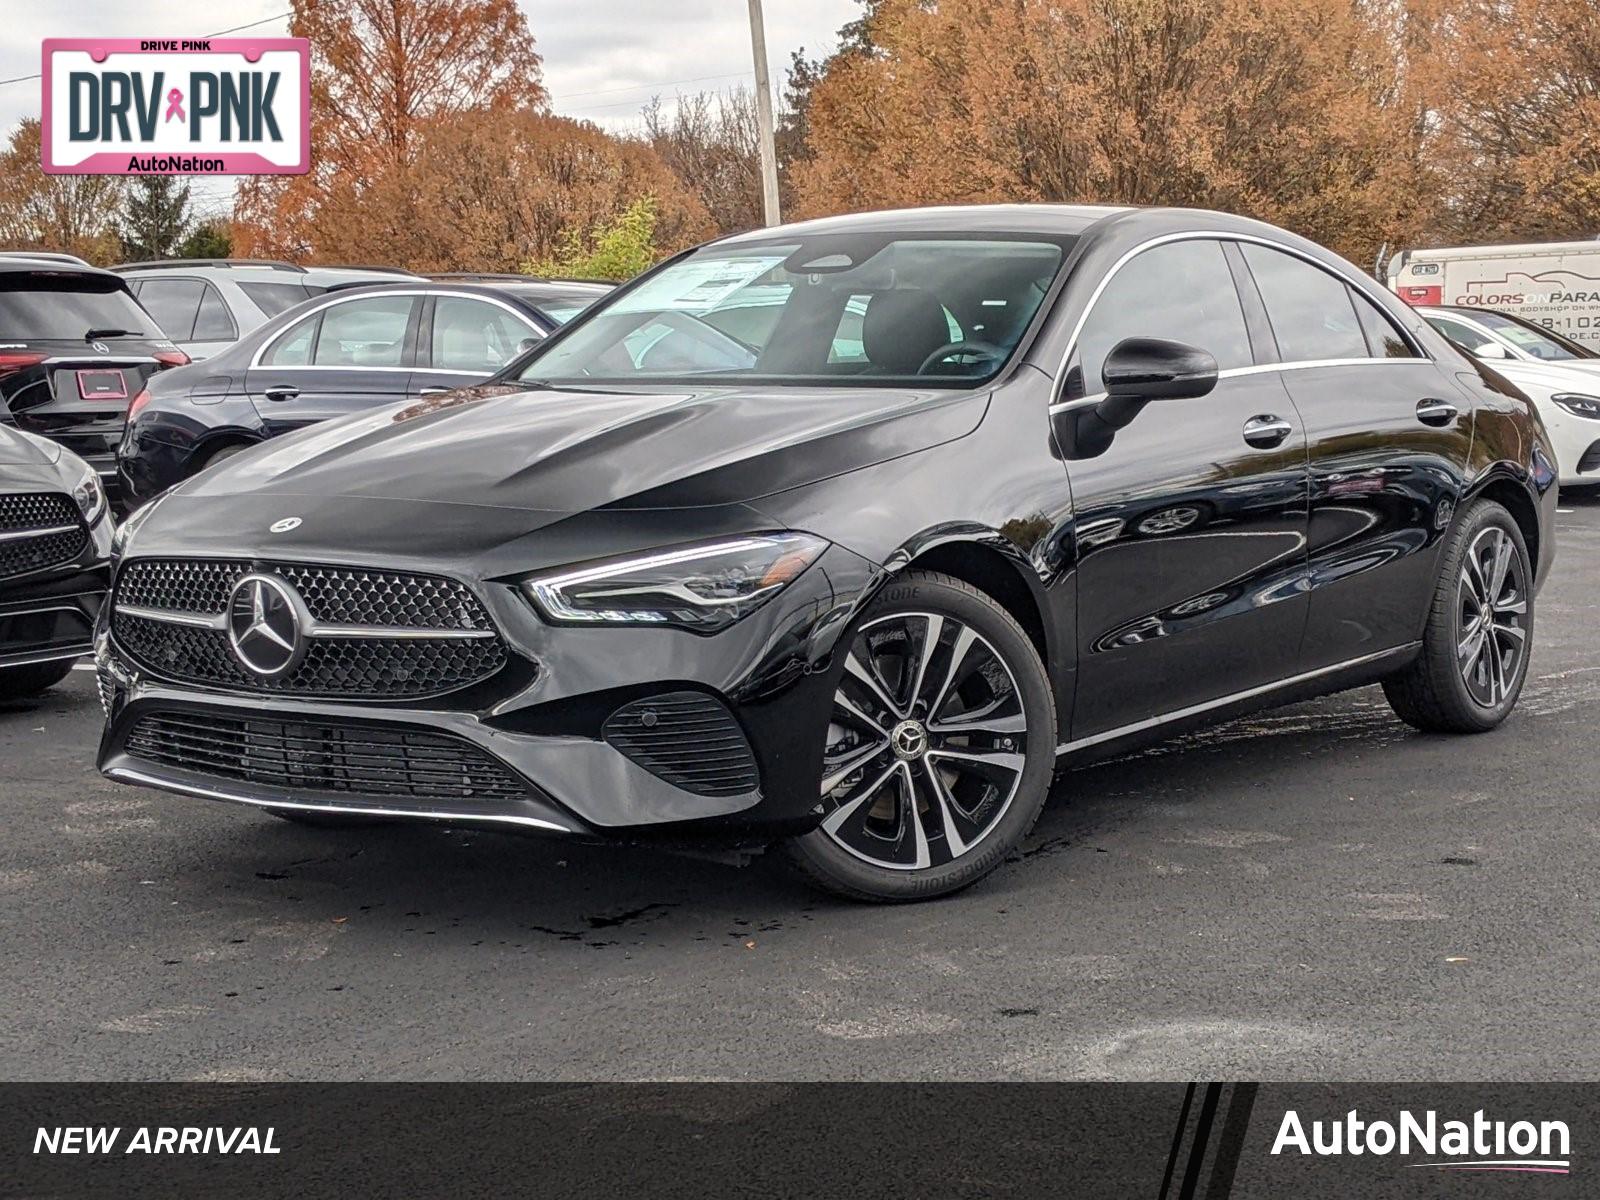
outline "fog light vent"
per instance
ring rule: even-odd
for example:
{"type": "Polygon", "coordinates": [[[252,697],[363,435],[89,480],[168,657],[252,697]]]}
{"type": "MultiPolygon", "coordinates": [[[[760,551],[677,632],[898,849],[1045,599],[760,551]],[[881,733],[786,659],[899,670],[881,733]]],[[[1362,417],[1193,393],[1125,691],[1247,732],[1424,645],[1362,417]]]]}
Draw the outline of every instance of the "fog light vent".
{"type": "Polygon", "coordinates": [[[664,780],[687,791],[706,796],[729,796],[755,791],[760,780],[751,747],[736,719],[722,703],[707,694],[685,691],[652,696],[629,703],[609,715],[602,728],[602,737],[622,754],[664,780]]]}

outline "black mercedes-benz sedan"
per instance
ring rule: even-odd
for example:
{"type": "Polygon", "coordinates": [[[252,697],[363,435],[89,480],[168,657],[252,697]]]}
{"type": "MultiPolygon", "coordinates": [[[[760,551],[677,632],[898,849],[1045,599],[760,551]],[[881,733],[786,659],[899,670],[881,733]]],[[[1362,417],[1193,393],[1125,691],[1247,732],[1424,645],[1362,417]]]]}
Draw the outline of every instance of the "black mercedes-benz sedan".
{"type": "Polygon", "coordinates": [[[90,652],[92,632],[108,587],[107,561],[112,535],[107,500],[96,470],[58,444],[0,425],[0,701],[39,693],[66,677],[74,660],[90,652]]]}
{"type": "Polygon", "coordinates": [[[433,396],[488,379],[559,326],[567,305],[591,301],[607,290],[599,285],[549,284],[522,277],[490,280],[480,277],[439,282],[420,279],[401,283],[339,288],[287,309],[206,360],[148,381],[129,405],[127,426],[117,450],[118,485],[131,507],[142,504],[169,487],[261,441],[323,421],[404,400],[433,396]]]}
{"type": "Polygon", "coordinates": [[[111,779],[255,806],[291,820],[422,818],[747,852],[778,843],[821,885],[861,900],[911,900],[951,892],[988,874],[1017,846],[1037,818],[1058,760],[1106,753],[1264,705],[1379,681],[1400,718],[1425,731],[1490,730],[1513,709],[1528,667],[1535,594],[1551,560],[1555,475],[1545,433],[1525,396],[1464,357],[1407,308],[1336,255],[1278,228],[1212,212],[1011,205],[854,215],[759,231],[701,246],[622,287],[485,385],[387,407],[269,443],[171,491],[126,526],[96,653],[111,705],[99,763],[111,779]]]}

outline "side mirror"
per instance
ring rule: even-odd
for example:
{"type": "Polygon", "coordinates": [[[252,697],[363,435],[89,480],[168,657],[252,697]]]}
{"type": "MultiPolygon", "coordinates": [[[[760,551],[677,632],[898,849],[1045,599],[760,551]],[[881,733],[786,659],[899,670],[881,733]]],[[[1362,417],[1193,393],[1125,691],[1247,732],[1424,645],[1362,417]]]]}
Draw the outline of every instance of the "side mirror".
{"type": "Polygon", "coordinates": [[[1108,448],[1117,431],[1128,426],[1150,401],[1198,398],[1212,392],[1218,379],[1218,367],[1213,355],[1201,349],[1165,339],[1138,337],[1123,340],[1110,350],[1101,371],[1107,397],[1094,407],[1073,411],[1066,453],[1068,458],[1082,459],[1096,457],[1108,448]]]}
{"type": "Polygon", "coordinates": [[[1495,341],[1490,341],[1476,347],[1472,351],[1473,355],[1480,359],[1505,360],[1511,357],[1510,353],[1505,346],[1495,341]]]}
{"type": "Polygon", "coordinates": [[[520,341],[517,348],[516,356],[520,356],[536,347],[543,339],[528,337],[520,341]]]}

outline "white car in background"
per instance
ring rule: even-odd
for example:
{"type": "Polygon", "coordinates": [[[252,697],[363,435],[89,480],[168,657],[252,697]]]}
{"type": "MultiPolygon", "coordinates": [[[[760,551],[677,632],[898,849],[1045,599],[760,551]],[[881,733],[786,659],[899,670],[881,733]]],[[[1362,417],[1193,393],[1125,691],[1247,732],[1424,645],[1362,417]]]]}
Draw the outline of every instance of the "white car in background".
{"type": "Polygon", "coordinates": [[[327,291],[369,284],[421,279],[404,269],[377,267],[306,267],[274,260],[216,259],[172,259],[119,265],[110,269],[124,277],[140,305],[147,310],[167,335],[196,362],[211,357],[288,308],[327,291]]]}
{"type": "Polygon", "coordinates": [[[1440,332],[1529,395],[1553,438],[1561,488],[1600,486],[1600,357],[1588,348],[1523,319],[1500,312],[1463,307],[1417,307],[1418,313],[1440,332]]]}

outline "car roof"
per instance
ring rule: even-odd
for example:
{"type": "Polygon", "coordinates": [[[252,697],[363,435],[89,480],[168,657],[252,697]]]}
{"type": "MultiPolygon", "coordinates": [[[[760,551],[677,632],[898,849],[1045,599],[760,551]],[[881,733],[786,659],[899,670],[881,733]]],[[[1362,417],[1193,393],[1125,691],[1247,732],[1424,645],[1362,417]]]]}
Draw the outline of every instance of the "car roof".
{"type": "Polygon", "coordinates": [[[404,269],[373,266],[304,266],[279,260],[261,259],[165,259],[121,264],[112,268],[118,275],[143,277],[170,272],[189,274],[214,271],[253,282],[278,282],[325,286],[330,284],[391,279],[405,280],[422,278],[404,269]]]}
{"type": "Polygon", "coordinates": [[[0,254],[0,273],[11,274],[73,275],[116,280],[120,283],[125,283],[121,276],[111,271],[91,266],[53,259],[23,258],[0,254]]]}
{"type": "Polygon", "coordinates": [[[44,262],[82,266],[91,266],[87,261],[78,256],[65,253],[37,250],[0,250],[0,258],[11,259],[27,259],[44,262]]]}
{"type": "Polygon", "coordinates": [[[821,236],[859,232],[991,232],[1075,235],[1108,216],[1131,210],[1125,206],[1045,204],[996,204],[984,205],[926,207],[876,211],[837,215],[753,230],[721,239],[715,245],[732,245],[763,242],[797,236],[821,236]]]}
{"type": "Polygon", "coordinates": [[[613,291],[616,285],[607,283],[576,281],[531,280],[526,282],[507,281],[494,285],[505,291],[524,296],[535,302],[561,300],[591,302],[613,291]]]}

